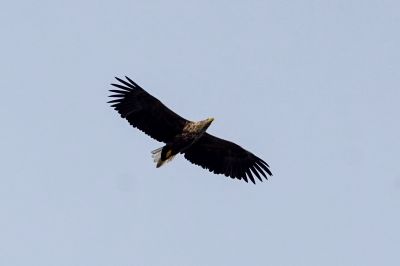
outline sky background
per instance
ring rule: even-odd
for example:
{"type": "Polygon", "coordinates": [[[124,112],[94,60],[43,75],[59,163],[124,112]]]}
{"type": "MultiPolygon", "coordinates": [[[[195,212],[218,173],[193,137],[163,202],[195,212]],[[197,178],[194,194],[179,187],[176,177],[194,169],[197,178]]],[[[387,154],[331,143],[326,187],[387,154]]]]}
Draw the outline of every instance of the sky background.
{"type": "Polygon", "coordinates": [[[0,83],[2,101],[0,107],[0,265],[76,266],[197,265],[400,265],[400,33],[400,2],[395,0],[281,1],[171,1],[9,1],[1,4],[0,83]],[[105,103],[114,76],[128,76],[185,118],[199,120],[211,116],[216,118],[208,132],[240,144],[268,162],[274,175],[269,181],[255,185],[212,174],[179,157],[164,167],[156,169],[149,152],[163,145],[133,128],[105,103]]]}

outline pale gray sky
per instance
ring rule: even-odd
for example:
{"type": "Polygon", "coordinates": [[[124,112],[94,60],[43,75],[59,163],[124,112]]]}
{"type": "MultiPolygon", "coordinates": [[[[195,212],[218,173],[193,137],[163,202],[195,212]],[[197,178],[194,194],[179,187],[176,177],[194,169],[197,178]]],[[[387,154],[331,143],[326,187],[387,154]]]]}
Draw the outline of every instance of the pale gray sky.
{"type": "Polygon", "coordinates": [[[0,265],[76,266],[141,265],[285,265],[400,265],[400,127],[399,123],[400,105],[400,1],[343,1],[171,1],[9,1],[2,5],[0,20],[2,27],[0,85],[2,91],[0,143],[0,265]],[[254,185],[211,174],[179,157],[161,169],[154,168],[150,151],[162,145],[132,128],[106,104],[109,86],[115,76],[127,75],[184,117],[197,120],[211,116],[216,118],[209,132],[234,141],[268,161],[274,174],[268,182],[254,185]]]}

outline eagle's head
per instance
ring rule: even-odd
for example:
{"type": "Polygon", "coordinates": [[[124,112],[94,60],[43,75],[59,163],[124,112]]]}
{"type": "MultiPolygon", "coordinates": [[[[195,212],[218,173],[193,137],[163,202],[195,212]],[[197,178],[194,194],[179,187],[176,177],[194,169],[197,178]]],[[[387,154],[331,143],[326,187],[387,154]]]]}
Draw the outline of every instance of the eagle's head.
{"type": "Polygon", "coordinates": [[[203,132],[205,132],[214,120],[214,118],[208,118],[204,120],[198,122],[199,124],[199,126],[203,132]]]}
{"type": "Polygon", "coordinates": [[[206,131],[207,129],[211,124],[214,120],[215,119],[211,117],[206,119],[202,121],[201,120],[202,127],[203,125],[203,130],[206,131]]]}

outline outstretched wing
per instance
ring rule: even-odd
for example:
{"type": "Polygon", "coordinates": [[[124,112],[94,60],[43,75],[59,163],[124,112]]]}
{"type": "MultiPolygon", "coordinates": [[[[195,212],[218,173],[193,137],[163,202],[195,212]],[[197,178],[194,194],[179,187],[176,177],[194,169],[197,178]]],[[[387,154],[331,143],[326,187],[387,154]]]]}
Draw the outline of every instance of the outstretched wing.
{"type": "Polygon", "coordinates": [[[267,179],[267,174],[272,176],[272,174],[267,163],[250,152],[244,149],[238,145],[227,140],[221,139],[207,133],[205,133],[202,137],[189,148],[184,153],[185,158],[191,162],[217,174],[223,174],[232,178],[243,179],[248,183],[248,178],[255,184],[255,180],[253,174],[261,181],[263,181],[261,175],[267,179]]]}
{"type": "Polygon", "coordinates": [[[148,93],[129,78],[126,76],[127,82],[117,77],[116,78],[121,84],[110,84],[113,86],[119,88],[119,90],[109,90],[115,94],[108,96],[117,98],[108,102],[113,104],[111,106],[120,114],[122,118],[126,118],[130,124],[157,140],[161,142],[171,142],[174,136],[181,133],[185,125],[188,121],[177,114],[168,108],[160,101],[148,93]]]}

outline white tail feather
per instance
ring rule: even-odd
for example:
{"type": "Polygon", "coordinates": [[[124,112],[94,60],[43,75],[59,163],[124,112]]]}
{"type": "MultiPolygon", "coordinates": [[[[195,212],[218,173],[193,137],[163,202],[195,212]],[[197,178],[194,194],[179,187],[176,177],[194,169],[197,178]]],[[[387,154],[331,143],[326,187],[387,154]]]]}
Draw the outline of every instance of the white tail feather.
{"type": "Polygon", "coordinates": [[[155,163],[156,163],[161,159],[161,155],[162,147],[161,147],[157,149],[156,149],[151,152],[152,154],[152,158],[153,158],[155,163]]]}
{"type": "Polygon", "coordinates": [[[165,163],[171,161],[174,157],[176,155],[171,156],[165,160],[163,160],[161,159],[161,155],[163,147],[159,147],[161,148],[156,149],[151,152],[152,153],[152,157],[155,163],[156,163],[156,167],[159,168],[161,166],[165,163]]]}

